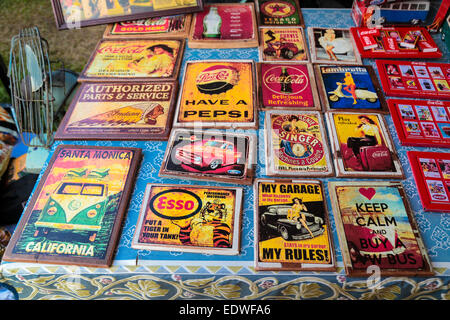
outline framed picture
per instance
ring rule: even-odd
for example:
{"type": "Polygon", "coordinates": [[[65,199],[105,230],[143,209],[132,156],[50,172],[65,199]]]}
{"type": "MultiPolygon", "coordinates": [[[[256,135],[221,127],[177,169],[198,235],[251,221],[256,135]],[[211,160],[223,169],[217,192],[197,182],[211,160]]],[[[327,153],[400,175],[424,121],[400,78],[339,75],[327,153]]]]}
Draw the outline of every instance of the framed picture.
{"type": "Polygon", "coordinates": [[[118,22],[112,24],[108,24],[103,34],[103,38],[108,39],[126,39],[135,37],[138,38],[149,38],[153,39],[160,38],[166,38],[169,36],[172,38],[187,38],[191,24],[192,14],[182,14],[178,15],[148,18],[137,20],[118,22]]]}
{"type": "Polygon", "coordinates": [[[203,11],[194,14],[188,41],[188,46],[192,48],[239,48],[258,47],[258,37],[256,17],[254,7],[254,3],[224,3],[206,4],[203,11]]]}
{"type": "Polygon", "coordinates": [[[325,128],[321,113],[312,111],[309,112],[305,111],[283,110],[277,111],[273,110],[271,111],[266,111],[265,126],[266,166],[266,174],[270,176],[286,176],[309,177],[325,177],[333,175],[333,167],[329,151],[325,128]]]}
{"type": "Polygon", "coordinates": [[[259,27],[260,37],[260,44],[259,48],[260,58],[261,61],[298,62],[309,62],[309,55],[305,37],[304,30],[302,27],[283,27],[276,26],[272,27],[259,27]]]}
{"type": "Polygon", "coordinates": [[[55,135],[55,139],[62,140],[167,140],[172,126],[173,116],[177,94],[178,82],[136,82],[96,83],[85,82],[81,84],[66,113],[55,135]]]}
{"type": "Polygon", "coordinates": [[[337,176],[340,177],[360,177],[383,178],[389,178],[404,179],[403,170],[383,117],[381,114],[373,113],[358,113],[330,112],[326,114],[327,118],[327,122],[337,176]]]}
{"type": "Polygon", "coordinates": [[[311,59],[313,63],[332,64],[362,64],[361,59],[354,43],[353,37],[349,29],[341,28],[308,28],[308,33],[311,55],[311,59]]]}
{"type": "Polygon", "coordinates": [[[255,235],[255,270],[294,271],[296,270],[331,271],[336,270],[334,249],[331,231],[322,183],[317,180],[298,180],[280,179],[276,180],[264,179],[256,179],[254,185],[255,203],[254,207],[255,235]]]}
{"type": "Polygon", "coordinates": [[[381,60],[377,59],[376,62],[383,90],[386,95],[392,96],[437,99],[450,100],[450,63],[441,63],[425,62],[402,60],[381,60]]]}
{"type": "Polygon", "coordinates": [[[78,1],[52,0],[52,5],[57,27],[59,29],[70,29],[103,24],[108,24],[116,22],[142,19],[146,19],[152,17],[159,17],[201,11],[204,3],[200,0],[183,0],[179,1],[171,0],[82,0],[78,1]]]}
{"type": "Polygon", "coordinates": [[[327,111],[339,110],[340,111],[375,112],[387,113],[388,111],[386,102],[375,73],[371,66],[361,65],[315,65],[316,78],[322,103],[327,111]]]}
{"type": "Polygon", "coordinates": [[[448,153],[440,152],[431,152],[409,151],[407,153],[422,205],[425,211],[444,212],[450,212],[450,156],[448,153]]]}
{"type": "Polygon", "coordinates": [[[359,181],[351,182],[340,182],[335,181],[327,183],[329,192],[345,269],[348,276],[357,277],[367,277],[369,266],[375,266],[379,268],[381,276],[433,276],[432,266],[418,228],[410,209],[404,189],[401,182],[383,181],[363,182],[359,181]]]}
{"type": "Polygon", "coordinates": [[[359,27],[350,28],[354,38],[360,54],[362,58],[386,58],[390,59],[394,58],[414,58],[418,59],[425,58],[438,58],[442,57],[442,53],[425,27],[412,26],[404,27],[394,26],[392,27],[373,28],[359,27]]]}
{"type": "Polygon", "coordinates": [[[112,262],[123,219],[126,212],[135,176],[141,160],[141,149],[136,148],[59,145],[54,152],[44,173],[24,212],[17,229],[12,238],[3,257],[4,261],[11,261],[99,267],[109,267],[112,262]]]}
{"type": "Polygon", "coordinates": [[[243,188],[180,185],[148,184],[145,193],[143,202],[131,246],[135,249],[188,252],[225,255],[238,255],[240,250],[240,230],[243,188]]]}
{"type": "Polygon", "coordinates": [[[321,110],[321,105],[314,75],[314,70],[311,64],[301,64],[269,62],[262,63],[257,63],[257,68],[260,108],[264,110],[278,109],[321,110]]]}
{"type": "Polygon", "coordinates": [[[179,127],[214,128],[218,129],[235,128],[255,129],[257,125],[257,92],[255,82],[254,62],[250,60],[207,60],[203,61],[186,61],[173,127],[179,127]]]}
{"type": "Polygon", "coordinates": [[[299,3],[297,0],[255,0],[256,10],[258,21],[258,26],[300,26],[304,28],[305,26],[303,17],[299,3]]]}
{"type": "Polygon", "coordinates": [[[86,81],[97,82],[140,81],[153,81],[176,80],[179,72],[180,66],[184,51],[185,39],[179,39],[163,40],[155,39],[130,39],[104,39],[100,40],[87,63],[84,69],[77,80],[82,83],[86,81]]]}
{"type": "Polygon", "coordinates": [[[172,177],[182,179],[205,180],[209,181],[214,180],[225,183],[245,184],[250,185],[252,183],[256,161],[255,157],[257,153],[256,148],[256,135],[252,134],[243,134],[224,132],[213,130],[201,130],[173,129],[167,146],[166,151],[159,175],[161,177],[172,177]]]}
{"type": "Polygon", "coordinates": [[[433,147],[437,147],[450,148],[450,101],[436,100],[388,99],[388,104],[392,119],[396,129],[397,134],[402,145],[410,146],[433,147]]]}

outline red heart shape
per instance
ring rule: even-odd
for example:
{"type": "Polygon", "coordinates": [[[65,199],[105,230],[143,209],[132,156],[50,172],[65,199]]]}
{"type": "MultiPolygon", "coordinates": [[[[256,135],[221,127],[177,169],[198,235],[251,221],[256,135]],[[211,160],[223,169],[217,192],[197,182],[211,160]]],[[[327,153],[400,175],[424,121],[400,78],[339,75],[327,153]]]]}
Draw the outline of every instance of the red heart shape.
{"type": "Polygon", "coordinates": [[[373,188],[360,188],[359,190],[360,194],[367,198],[369,200],[371,200],[376,193],[375,189],[373,188]]]}

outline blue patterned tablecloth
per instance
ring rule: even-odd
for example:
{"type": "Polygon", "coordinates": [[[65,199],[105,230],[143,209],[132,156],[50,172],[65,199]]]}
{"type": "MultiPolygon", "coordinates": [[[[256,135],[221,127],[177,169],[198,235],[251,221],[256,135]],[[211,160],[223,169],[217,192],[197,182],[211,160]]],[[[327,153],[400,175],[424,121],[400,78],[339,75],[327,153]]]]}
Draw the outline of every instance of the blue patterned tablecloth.
{"type": "MultiPolygon", "coordinates": [[[[337,259],[339,267],[337,273],[293,272],[256,272],[253,267],[254,255],[254,222],[253,218],[254,196],[252,186],[244,186],[244,200],[241,239],[241,253],[237,256],[228,256],[173,252],[136,250],[130,247],[147,183],[157,183],[223,185],[215,182],[200,182],[176,179],[162,179],[157,177],[168,142],[104,141],[57,141],[52,148],[52,152],[59,144],[142,147],[144,158],[137,177],[112,268],[103,269],[2,262],[1,266],[6,282],[16,287],[22,299],[58,298],[71,299],[128,298],[132,299],[203,298],[217,299],[228,298],[252,298],[256,299],[281,297],[292,299],[381,299],[412,298],[449,299],[450,253],[450,213],[424,212],[421,204],[406,154],[407,150],[415,150],[447,152],[448,149],[404,147],[400,144],[390,116],[385,116],[406,176],[403,182],[406,192],[436,273],[434,278],[403,278],[391,277],[383,279],[376,287],[370,287],[365,279],[348,279],[343,269],[342,259],[326,183],[338,178],[323,179],[337,259]]],[[[307,27],[350,27],[354,25],[348,9],[304,9],[303,14],[307,27]]],[[[184,74],[184,62],[192,60],[225,59],[252,60],[259,61],[258,49],[194,49],[186,48],[181,71],[184,74]]],[[[265,177],[264,136],[264,112],[259,112],[258,148],[257,177],[265,177]]],[[[440,62],[449,62],[449,53],[436,34],[436,41],[444,54],[440,62]]],[[[365,59],[364,64],[374,65],[374,61],[365,59]]]]}

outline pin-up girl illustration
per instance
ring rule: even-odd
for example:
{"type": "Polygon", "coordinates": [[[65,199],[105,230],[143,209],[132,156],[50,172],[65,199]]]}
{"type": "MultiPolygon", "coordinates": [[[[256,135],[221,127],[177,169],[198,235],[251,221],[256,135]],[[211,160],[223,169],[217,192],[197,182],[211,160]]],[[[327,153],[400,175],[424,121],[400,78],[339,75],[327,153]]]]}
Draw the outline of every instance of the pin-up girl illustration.
{"type": "Polygon", "coordinates": [[[353,99],[353,104],[355,104],[357,103],[356,90],[356,86],[353,78],[350,72],[346,72],[345,75],[344,81],[343,81],[345,86],[344,87],[343,89],[350,93],[352,95],[353,99]]]}
{"type": "Polygon", "coordinates": [[[312,237],[314,237],[313,233],[311,231],[307,225],[306,221],[306,217],[304,213],[302,213],[307,211],[307,209],[305,205],[302,200],[298,198],[294,198],[292,207],[288,210],[288,214],[287,218],[291,220],[296,220],[302,224],[312,237]]]}

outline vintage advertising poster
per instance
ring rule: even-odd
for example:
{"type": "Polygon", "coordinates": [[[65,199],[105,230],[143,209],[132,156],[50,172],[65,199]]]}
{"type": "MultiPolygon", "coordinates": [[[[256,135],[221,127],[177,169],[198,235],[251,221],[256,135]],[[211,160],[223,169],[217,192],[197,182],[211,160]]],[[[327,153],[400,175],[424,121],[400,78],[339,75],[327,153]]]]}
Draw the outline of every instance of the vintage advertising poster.
{"type": "Polygon", "coordinates": [[[415,26],[403,27],[395,26],[391,27],[374,28],[358,27],[350,28],[361,56],[363,58],[418,58],[438,58],[442,57],[442,53],[427,30],[427,28],[415,26]]]}
{"type": "Polygon", "coordinates": [[[247,3],[209,3],[204,6],[204,10],[193,15],[193,20],[189,36],[188,46],[192,48],[239,48],[258,47],[258,37],[256,17],[253,2],[247,3]]]}
{"type": "Polygon", "coordinates": [[[258,73],[260,104],[261,109],[275,109],[296,108],[303,110],[321,110],[320,100],[318,94],[312,64],[273,63],[257,63],[258,73]]]}
{"type": "Polygon", "coordinates": [[[345,268],[348,276],[368,276],[368,266],[374,266],[378,267],[382,276],[402,276],[431,275],[433,274],[429,258],[406,198],[406,194],[400,182],[329,182],[329,191],[345,268]]]}
{"type": "Polygon", "coordinates": [[[309,62],[309,55],[303,28],[301,27],[259,27],[260,37],[260,60],[264,61],[301,62],[309,62]]]}
{"type": "Polygon", "coordinates": [[[319,92],[323,103],[327,110],[338,110],[347,111],[358,110],[358,112],[387,112],[387,108],[385,100],[374,71],[371,66],[344,65],[316,65],[315,68],[319,92]]]}
{"type": "Polygon", "coordinates": [[[304,27],[304,21],[300,6],[298,0],[257,0],[255,1],[258,20],[258,26],[299,26],[304,27]]]}
{"type": "Polygon", "coordinates": [[[59,145],[54,152],[46,170],[41,179],[25,211],[3,259],[9,261],[63,264],[102,267],[110,267],[121,225],[132,189],[132,185],[141,157],[141,149],[133,148],[59,145]]]}
{"type": "Polygon", "coordinates": [[[84,139],[105,140],[167,140],[171,129],[177,91],[177,82],[119,82],[115,83],[82,83],[55,135],[55,139],[66,140],[80,140],[84,139]]]}
{"type": "Polygon", "coordinates": [[[383,89],[386,95],[404,97],[426,98],[450,100],[450,64],[446,63],[439,63],[401,60],[376,60],[377,67],[383,89]]]}
{"type": "Polygon", "coordinates": [[[266,152],[266,174],[270,176],[308,176],[323,177],[333,175],[333,167],[328,149],[328,145],[322,117],[319,112],[298,112],[291,110],[286,110],[282,111],[266,111],[265,127],[266,139],[265,138],[266,152]]]}
{"type": "Polygon", "coordinates": [[[311,59],[313,63],[334,64],[362,64],[362,62],[349,29],[341,28],[308,28],[308,32],[311,55],[311,59]]]}
{"type": "Polygon", "coordinates": [[[450,101],[436,100],[389,99],[388,104],[391,115],[401,144],[409,146],[436,147],[450,148],[450,101]]]}
{"type": "Polygon", "coordinates": [[[335,259],[332,239],[325,199],[321,182],[317,180],[273,180],[257,179],[254,186],[255,198],[255,209],[254,213],[255,229],[255,270],[302,270],[331,271],[335,270],[335,259]]]}
{"type": "Polygon", "coordinates": [[[391,139],[382,115],[374,113],[350,113],[330,112],[327,115],[329,133],[335,160],[336,173],[338,177],[358,177],[397,178],[402,179],[404,176],[401,164],[396,153],[391,139]]]}
{"type": "Polygon", "coordinates": [[[256,101],[257,97],[255,85],[254,62],[249,60],[235,60],[231,61],[219,60],[209,60],[205,61],[190,61],[186,62],[183,80],[173,127],[190,127],[199,126],[205,128],[256,128],[257,106],[256,101]]]}
{"type": "Polygon", "coordinates": [[[216,180],[224,183],[251,184],[256,163],[256,135],[252,134],[241,134],[209,130],[173,129],[171,134],[159,175],[162,177],[173,177],[181,179],[208,180],[216,180]]]}
{"type": "Polygon", "coordinates": [[[224,255],[238,255],[240,248],[240,228],[242,197],[242,188],[177,185],[148,184],[145,192],[144,199],[131,247],[136,249],[189,252],[224,255]]]}
{"type": "Polygon", "coordinates": [[[444,212],[450,212],[450,154],[442,152],[430,152],[408,151],[407,154],[412,170],[421,202],[425,211],[444,212]]]}
{"type": "Polygon", "coordinates": [[[201,11],[204,3],[200,0],[81,0],[77,1],[67,0],[52,0],[52,5],[58,29],[73,29],[83,27],[109,23],[142,19],[146,19],[150,17],[159,17],[201,11]]]}
{"type": "Polygon", "coordinates": [[[130,21],[123,21],[107,25],[104,33],[103,38],[107,39],[136,37],[141,38],[162,38],[170,36],[172,38],[187,38],[192,17],[189,13],[184,15],[180,15],[156,17],[130,21]]]}
{"type": "Polygon", "coordinates": [[[149,39],[103,39],[99,41],[88,62],[84,69],[80,74],[79,81],[95,81],[108,82],[124,80],[143,81],[147,81],[156,80],[160,81],[167,80],[174,80],[177,78],[184,49],[184,39],[163,40],[149,39]]]}

